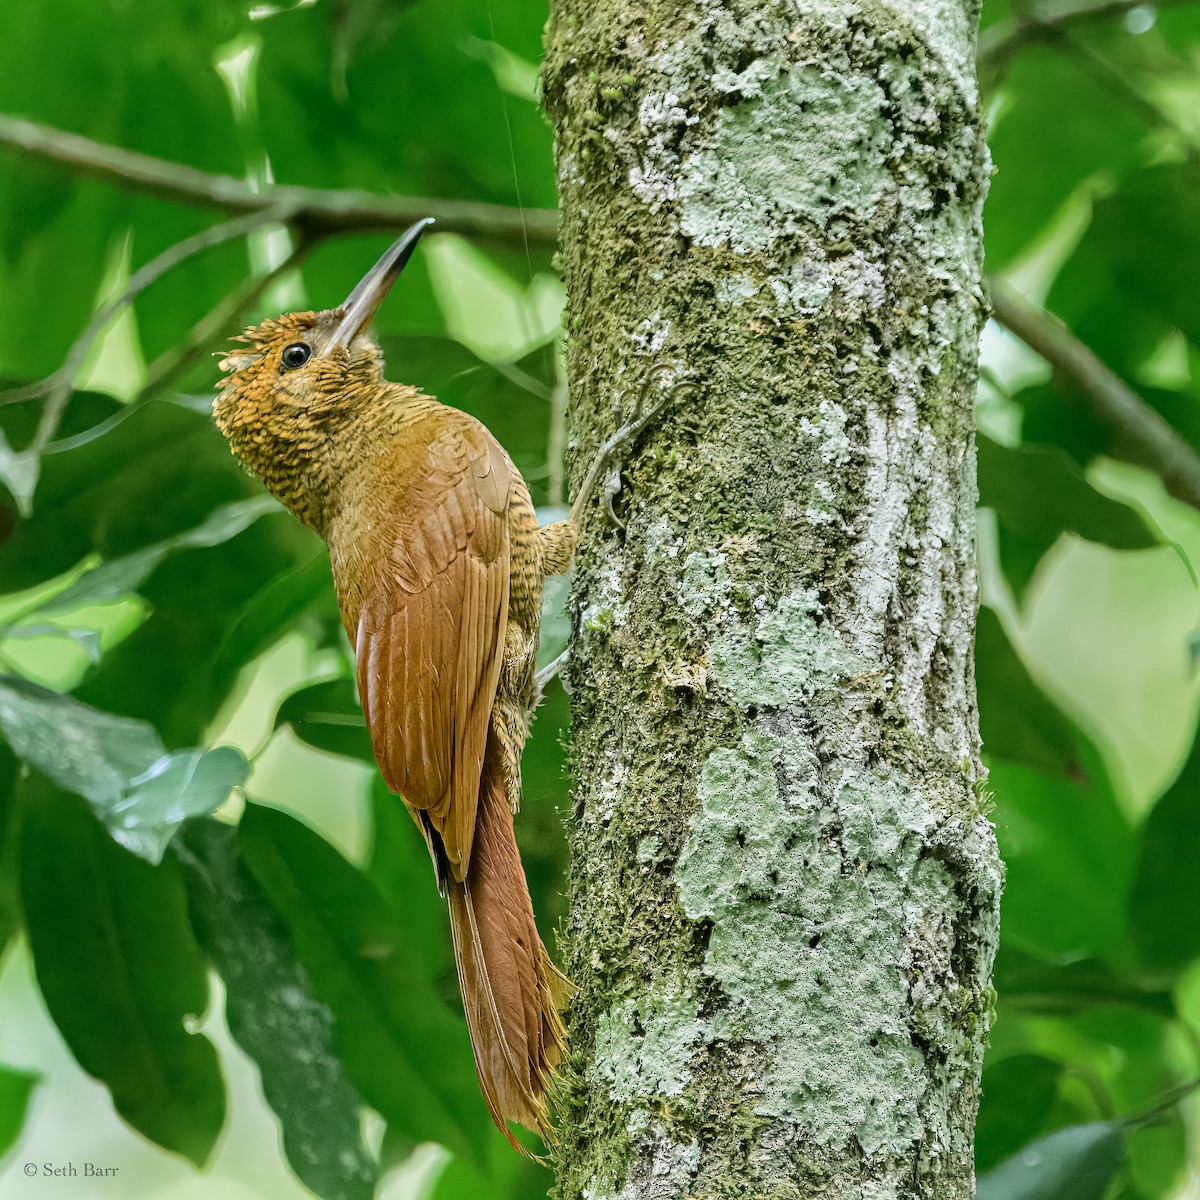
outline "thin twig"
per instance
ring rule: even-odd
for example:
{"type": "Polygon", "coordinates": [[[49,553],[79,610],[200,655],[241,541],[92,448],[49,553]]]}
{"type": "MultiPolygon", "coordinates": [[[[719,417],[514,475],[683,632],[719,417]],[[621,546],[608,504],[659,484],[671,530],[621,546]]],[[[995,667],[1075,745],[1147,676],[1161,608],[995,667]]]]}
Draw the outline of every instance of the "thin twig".
{"type": "Polygon", "coordinates": [[[0,404],[40,394],[46,396],[35,433],[29,444],[20,454],[35,466],[54,438],[73,392],[74,381],[95,340],[114,317],[142,291],[189,257],[249,233],[276,218],[268,209],[212,226],[168,248],[134,273],[121,295],[98,311],[70,348],[62,366],[48,378],[37,384],[0,396],[0,404]]]}
{"type": "Polygon", "coordinates": [[[1135,1129],[1158,1122],[1165,1113],[1195,1092],[1200,1089],[1200,1077],[1177,1085],[1163,1094],[1159,1100],[1143,1111],[1123,1118],[1121,1124],[1130,1129],[1135,1129]]]}
{"type": "MultiPolygon", "coordinates": [[[[145,289],[190,257],[247,234],[272,221],[271,213],[264,212],[245,215],[208,228],[168,248],[135,272],[119,296],[96,311],[87,325],[71,345],[61,366],[49,376],[32,384],[0,393],[0,405],[20,402],[40,396],[48,396],[42,424],[57,426],[57,416],[47,417],[47,413],[61,412],[70,395],[72,384],[96,340],[113,319],[145,289]]],[[[33,444],[46,444],[49,440],[41,424],[33,444]]]]}
{"type": "Polygon", "coordinates": [[[284,275],[300,266],[321,239],[300,233],[289,253],[279,263],[264,274],[246,279],[195,325],[183,340],[164,352],[149,365],[146,380],[137,399],[148,397],[164,389],[204,356],[219,337],[240,321],[271,285],[284,275]]]}
{"type": "Polygon", "coordinates": [[[540,400],[549,403],[553,400],[553,389],[535,377],[514,364],[503,360],[487,360],[487,364],[503,377],[520,389],[540,400]]]}
{"type": "Polygon", "coordinates": [[[141,154],[10,115],[0,114],[0,144],[27,157],[62,164],[76,176],[98,179],[128,191],[233,214],[271,212],[282,215],[282,221],[312,234],[397,231],[424,217],[434,216],[440,230],[519,249],[528,242],[540,248],[553,248],[557,242],[558,216],[555,210],[513,208],[481,202],[378,195],[359,191],[318,189],[288,185],[270,185],[257,190],[240,180],[141,154]]]}
{"type": "Polygon", "coordinates": [[[990,276],[988,283],[994,318],[1049,363],[1055,372],[1071,382],[1099,421],[1121,437],[1136,453],[1135,460],[1158,474],[1171,496],[1200,510],[1200,457],[1160,414],[1149,405],[1056,318],[1026,302],[1005,280],[990,276]]]}
{"type": "MultiPolygon", "coordinates": [[[[1046,0],[1045,3],[1018,9],[1012,17],[994,24],[980,34],[977,55],[977,66],[981,75],[998,76],[1020,51],[1032,45],[1052,39],[1065,30],[1123,15],[1136,8],[1145,6],[1147,0],[1046,0]]],[[[1196,0],[1159,0],[1153,7],[1160,9],[1192,3],[1196,0]]]]}
{"type": "Polygon", "coordinates": [[[315,239],[300,239],[285,259],[262,275],[245,280],[225,297],[208,315],[194,325],[182,342],[161,354],[148,368],[146,381],[134,398],[102,422],[73,436],[54,441],[45,447],[43,454],[55,454],[77,448],[106,434],[156,397],[196,362],[203,358],[209,347],[227,330],[235,327],[266,290],[283,275],[299,266],[319,242],[315,239]]]}
{"type": "Polygon", "coordinates": [[[1200,141],[1165,108],[1148,97],[1138,87],[1114,62],[1077,38],[1067,35],[1061,39],[1061,49],[1082,70],[1113,95],[1115,99],[1133,111],[1137,117],[1149,126],[1171,135],[1178,139],[1190,160],[1195,161],[1200,157],[1200,141]]]}

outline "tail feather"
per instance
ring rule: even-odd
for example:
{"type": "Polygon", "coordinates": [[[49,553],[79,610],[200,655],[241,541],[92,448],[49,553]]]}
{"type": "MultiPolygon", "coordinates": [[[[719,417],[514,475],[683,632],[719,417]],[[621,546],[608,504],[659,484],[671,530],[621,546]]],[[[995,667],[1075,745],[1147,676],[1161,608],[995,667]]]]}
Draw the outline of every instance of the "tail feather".
{"type": "Polygon", "coordinates": [[[547,1137],[551,1134],[548,1094],[554,1069],[565,1052],[565,1033],[556,1002],[566,993],[565,981],[552,965],[537,932],[526,880],[515,841],[500,749],[494,734],[489,734],[480,786],[475,835],[467,877],[462,884],[450,878],[447,887],[456,963],[481,1089],[494,1122],[517,1149],[524,1150],[508,1131],[507,1121],[515,1121],[547,1137]]]}

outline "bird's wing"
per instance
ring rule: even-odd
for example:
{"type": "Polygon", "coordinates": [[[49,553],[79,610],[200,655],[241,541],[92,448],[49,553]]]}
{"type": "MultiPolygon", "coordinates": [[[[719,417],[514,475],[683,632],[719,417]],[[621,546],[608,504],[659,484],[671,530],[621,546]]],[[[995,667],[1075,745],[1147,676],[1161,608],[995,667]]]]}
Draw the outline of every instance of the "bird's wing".
{"type": "Polygon", "coordinates": [[[451,871],[458,880],[465,878],[470,856],[487,731],[501,665],[509,596],[509,540],[506,514],[512,476],[504,451],[481,426],[456,421],[430,443],[427,458],[416,466],[416,477],[401,482],[394,532],[388,531],[389,558],[366,565],[370,576],[359,615],[356,642],[358,684],[375,754],[386,782],[415,810],[421,810],[442,839],[451,871]]]}

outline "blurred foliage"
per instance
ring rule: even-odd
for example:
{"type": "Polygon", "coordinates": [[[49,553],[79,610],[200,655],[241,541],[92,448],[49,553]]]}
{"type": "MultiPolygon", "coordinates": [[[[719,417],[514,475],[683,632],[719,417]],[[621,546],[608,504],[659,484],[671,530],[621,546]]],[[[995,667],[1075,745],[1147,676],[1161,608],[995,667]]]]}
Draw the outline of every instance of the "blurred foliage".
{"type": "MultiPolygon", "coordinates": [[[[273,309],[337,303],[388,238],[326,240],[292,263],[296,232],[267,228],[189,258],[141,292],[91,349],[64,417],[40,463],[20,455],[35,436],[42,400],[0,405],[0,953],[27,944],[45,1007],[81,1068],[106,1086],[122,1119],[154,1144],[201,1165],[209,1161],[226,1119],[225,1083],[213,1042],[197,1028],[216,972],[231,1037],[254,1064],[294,1176],[325,1200],[368,1198],[391,1168],[412,1169],[430,1140],[447,1148],[408,1194],[517,1200],[546,1194],[549,1173],[512,1153],[489,1123],[475,1084],[443,915],[420,836],[378,779],[363,798],[370,844],[350,857],[293,815],[262,802],[264,746],[211,744],[281,638],[300,632],[310,668],[275,698],[269,744],[370,764],[370,750],[321,546],[236,467],[206,414],[213,367],[198,359],[160,377],[154,367],[247,276],[290,265],[245,319],[273,309]],[[36,485],[28,518],[15,502],[22,485],[36,485]],[[364,1105],[387,1127],[363,1127],[364,1105]]],[[[1200,928],[1194,861],[1200,844],[1200,747],[1152,803],[1133,806],[1111,773],[1111,748],[1062,708],[1023,648],[1021,631],[1067,537],[1131,556],[1173,543],[1145,505],[1098,482],[1105,458],[1147,466],[1120,431],[1098,421],[1079,390],[989,334],[981,393],[980,488],[997,569],[986,569],[977,651],[981,722],[1008,882],[996,979],[999,998],[976,1141],[981,1197],[1159,1198],[1177,1192],[1190,1149],[1179,1111],[1200,1068],[1195,999],[1200,928]]],[[[545,6],[533,0],[337,0],[287,5],[8,0],[0,43],[0,110],[237,179],[550,207],[556,203],[550,132],[534,98],[545,6]]],[[[1045,31],[1021,23],[1021,5],[987,0],[984,29],[1005,48],[982,62],[996,174],[986,212],[988,263],[1037,296],[1194,447],[1200,450],[1200,124],[1200,6],[1136,7],[1045,31]]],[[[378,324],[392,372],[481,417],[512,453],[540,505],[562,504],[557,282],[547,251],[506,252],[441,234],[415,260],[378,324]]],[[[24,159],[7,163],[0,195],[0,374],[17,387],[55,372],[90,316],[159,253],[221,220],[220,215],[121,190],[24,159]]],[[[555,685],[527,747],[520,839],[544,934],[561,918],[568,703],[555,685]]],[[[0,1065],[0,1156],[17,1146],[39,1079],[19,1064],[0,1065]]],[[[563,620],[549,611],[545,658],[562,646],[563,620]]]]}

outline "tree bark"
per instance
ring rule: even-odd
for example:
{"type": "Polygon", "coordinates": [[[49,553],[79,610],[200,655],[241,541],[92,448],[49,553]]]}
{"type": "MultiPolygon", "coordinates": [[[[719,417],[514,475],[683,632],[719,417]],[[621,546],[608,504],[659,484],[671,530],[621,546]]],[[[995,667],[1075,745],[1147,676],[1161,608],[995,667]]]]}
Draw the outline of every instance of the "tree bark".
{"type": "Polygon", "coordinates": [[[544,90],[557,135],[575,479],[618,420],[612,405],[661,361],[692,382],[627,454],[616,528],[594,512],[577,556],[572,664],[575,775],[567,968],[580,989],[570,1015],[574,1052],[564,1087],[559,1198],[970,1197],[979,1072],[989,1021],[1001,870],[981,782],[972,650],[975,617],[973,401],[982,300],[980,212],[987,170],[973,71],[977,10],[972,0],[819,0],[801,7],[775,0],[554,0],[544,90]]]}

